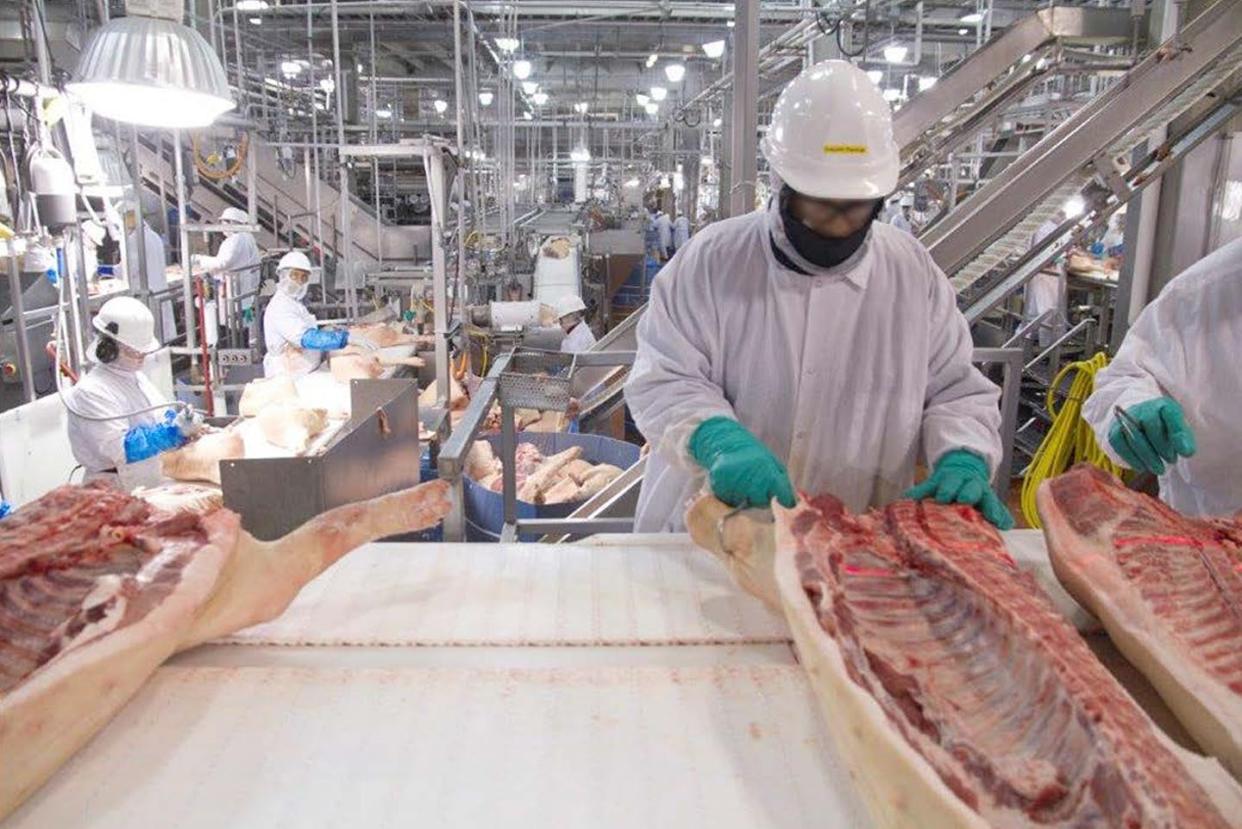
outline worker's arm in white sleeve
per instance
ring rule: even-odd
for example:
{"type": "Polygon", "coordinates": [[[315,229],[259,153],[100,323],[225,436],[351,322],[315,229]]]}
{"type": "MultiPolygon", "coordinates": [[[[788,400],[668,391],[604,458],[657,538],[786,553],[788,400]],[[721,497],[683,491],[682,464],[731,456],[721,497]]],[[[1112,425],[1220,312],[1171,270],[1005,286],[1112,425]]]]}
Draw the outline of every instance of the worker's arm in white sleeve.
{"type": "MultiPolygon", "coordinates": [[[[124,438],[130,427],[127,419],[92,420],[77,416],[72,412],[68,412],[68,426],[74,433],[74,443],[89,447],[88,453],[100,464],[100,469],[115,468],[125,463],[124,438]]],[[[89,389],[77,388],[72,393],[71,403],[74,411],[95,417],[126,413],[117,411],[115,402],[89,389]]]]}
{"type": "Polygon", "coordinates": [[[272,327],[281,340],[293,347],[298,348],[305,333],[311,327],[303,315],[296,313],[296,307],[291,307],[292,303],[286,304],[282,302],[280,306],[274,309],[269,321],[264,322],[272,327]]]}
{"type": "Polygon", "coordinates": [[[654,283],[650,303],[637,329],[638,345],[635,361],[625,387],[625,397],[639,428],[652,447],[689,469],[696,467],[686,448],[692,434],[701,422],[715,416],[736,417],[722,390],[712,379],[712,360],[716,349],[714,299],[707,285],[707,269],[702,245],[696,245],[669,263],[654,283]]]}
{"type": "Polygon", "coordinates": [[[1001,422],[999,407],[1000,390],[971,363],[973,346],[967,321],[957,307],[956,296],[951,284],[928,257],[927,265],[936,272],[931,289],[931,332],[928,357],[928,380],[922,423],[922,441],[926,462],[931,468],[943,454],[954,449],[965,449],[976,453],[986,461],[990,472],[995,473],[1003,454],[999,431],[1001,422]]]}

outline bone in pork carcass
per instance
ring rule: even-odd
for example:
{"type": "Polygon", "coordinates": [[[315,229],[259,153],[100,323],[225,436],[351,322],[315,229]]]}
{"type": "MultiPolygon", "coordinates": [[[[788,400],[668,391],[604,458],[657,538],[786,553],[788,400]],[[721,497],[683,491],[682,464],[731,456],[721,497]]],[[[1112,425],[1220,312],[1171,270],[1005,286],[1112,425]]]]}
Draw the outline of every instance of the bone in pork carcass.
{"type": "Polygon", "coordinates": [[[244,439],[232,430],[204,431],[185,447],[160,454],[163,476],[181,481],[204,481],[220,485],[220,461],[243,458],[245,454],[244,439]]]}
{"type": "Polygon", "coordinates": [[[306,451],[312,441],[326,428],[328,420],[326,409],[310,408],[295,405],[273,405],[263,410],[256,419],[264,437],[271,444],[300,454],[306,451]]]}
{"type": "Polygon", "coordinates": [[[275,404],[295,404],[300,399],[292,377],[282,376],[257,379],[246,384],[239,402],[239,414],[244,417],[254,417],[267,406],[275,404]]]}
{"type": "Polygon", "coordinates": [[[351,549],[378,538],[426,529],[441,521],[449,509],[448,484],[439,481],[329,511],[275,542],[258,542],[240,528],[239,517],[223,508],[208,515],[158,513],[146,502],[100,484],[59,488],[0,521],[0,819],[7,815],[109,721],[164,660],[175,652],[278,616],[308,582],[351,549]]]}
{"type": "Polygon", "coordinates": [[[1242,521],[1227,519],[1193,519],[1181,515],[1154,498],[1127,489],[1115,477],[1084,464],[1040,486],[1037,501],[1054,569],[1070,593],[1099,618],[1119,650],[1145,675],[1191,735],[1242,780],[1242,521]]]}
{"type": "Polygon", "coordinates": [[[1185,752],[1166,738],[1100,663],[1033,581],[1010,560],[997,533],[971,508],[905,501],[865,515],[850,515],[836,498],[821,497],[778,512],[776,576],[787,618],[841,754],[880,827],[1224,827],[1242,820],[1242,791],[1217,762],[1185,752]]]}

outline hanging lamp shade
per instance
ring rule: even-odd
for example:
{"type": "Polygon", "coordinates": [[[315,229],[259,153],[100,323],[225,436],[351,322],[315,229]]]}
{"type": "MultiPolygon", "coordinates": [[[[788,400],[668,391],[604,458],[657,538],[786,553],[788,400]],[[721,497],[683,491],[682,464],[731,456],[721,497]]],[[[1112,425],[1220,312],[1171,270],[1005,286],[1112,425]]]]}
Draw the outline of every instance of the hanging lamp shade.
{"type": "Polygon", "coordinates": [[[95,31],[79,59],[73,79],[66,87],[98,114],[115,120],[149,127],[190,128],[207,126],[223,113],[235,107],[222,64],[205,39],[193,29],[171,20],[137,16],[128,16],[110,20],[95,31]]]}

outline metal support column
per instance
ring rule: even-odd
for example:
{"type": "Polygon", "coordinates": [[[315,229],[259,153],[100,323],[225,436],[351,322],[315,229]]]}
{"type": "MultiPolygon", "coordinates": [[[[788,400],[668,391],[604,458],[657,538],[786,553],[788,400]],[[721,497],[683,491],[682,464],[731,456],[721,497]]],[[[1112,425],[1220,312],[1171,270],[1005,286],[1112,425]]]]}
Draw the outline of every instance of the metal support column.
{"type": "Polygon", "coordinates": [[[173,130],[175,184],[177,201],[179,241],[179,256],[182,269],[182,294],[186,335],[186,344],[192,363],[195,357],[198,333],[195,321],[197,316],[193,296],[193,277],[189,247],[189,236],[186,227],[187,222],[185,182],[183,168],[180,130],[173,130]]]}
{"type": "MultiPolygon", "coordinates": [[[[350,261],[352,257],[350,249],[352,244],[351,210],[348,165],[343,157],[339,159],[339,190],[338,197],[339,219],[341,236],[336,258],[337,277],[343,276],[346,294],[345,303],[347,316],[351,319],[357,318],[357,299],[350,261]]],[[[336,119],[338,148],[343,148],[346,144],[344,124],[344,110],[341,93],[344,88],[341,66],[340,34],[337,0],[330,0],[330,10],[333,52],[333,65],[337,95],[336,119]]]]}
{"type": "MultiPolygon", "coordinates": [[[[36,398],[32,374],[32,365],[28,335],[25,318],[24,301],[20,277],[19,258],[15,250],[10,250],[12,254],[9,258],[9,282],[16,338],[17,356],[25,398],[27,402],[33,402],[36,398]]],[[[59,371],[59,366],[54,364],[53,371],[59,371]]]]}
{"type": "Polygon", "coordinates": [[[759,0],[740,0],[735,4],[734,57],[731,134],[732,185],[729,195],[730,215],[742,215],[754,209],[757,172],[759,14],[759,0]]]}

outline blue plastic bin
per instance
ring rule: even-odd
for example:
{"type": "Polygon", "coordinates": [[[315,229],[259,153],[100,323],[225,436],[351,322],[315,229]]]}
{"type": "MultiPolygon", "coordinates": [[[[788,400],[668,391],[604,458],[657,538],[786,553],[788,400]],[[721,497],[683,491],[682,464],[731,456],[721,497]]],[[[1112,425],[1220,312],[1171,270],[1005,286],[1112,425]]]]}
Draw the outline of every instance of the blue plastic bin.
{"type": "MultiPolygon", "coordinates": [[[[437,467],[431,462],[430,447],[425,446],[420,459],[420,482],[424,483],[439,479],[437,467]]],[[[414,540],[425,542],[438,542],[443,541],[443,522],[414,534],[414,540]]]]}
{"type": "MultiPolygon", "coordinates": [[[[547,457],[574,446],[581,446],[583,450],[582,459],[594,463],[607,463],[625,470],[638,461],[640,450],[638,446],[601,435],[557,433],[518,432],[517,443],[532,443],[547,457]]],[[[463,486],[467,540],[479,542],[497,542],[504,524],[503,493],[491,491],[466,476],[463,486]]],[[[517,505],[517,518],[563,518],[573,512],[579,504],[571,503],[548,505],[536,505],[518,500],[517,505]]],[[[488,441],[499,458],[500,452],[500,435],[491,435],[480,439],[488,441]]],[[[522,541],[537,541],[541,533],[523,533],[518,539],[522,541]]]]}

